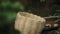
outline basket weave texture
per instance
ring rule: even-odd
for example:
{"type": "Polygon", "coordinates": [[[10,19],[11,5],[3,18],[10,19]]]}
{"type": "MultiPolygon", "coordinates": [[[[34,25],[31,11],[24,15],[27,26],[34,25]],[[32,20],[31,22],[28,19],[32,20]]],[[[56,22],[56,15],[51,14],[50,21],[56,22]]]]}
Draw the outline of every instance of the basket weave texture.
{"type": "Polygon", "coordinates": [[[16,17],[15,24],[15,29],[19,30],[21,33],[22,34],[37,34],[41,33],[42,29],[43,30],[45,23],[46,20],[43,18],[39,16],[35,15],[31,13],[25,12],[18,12],[16,17]]]}

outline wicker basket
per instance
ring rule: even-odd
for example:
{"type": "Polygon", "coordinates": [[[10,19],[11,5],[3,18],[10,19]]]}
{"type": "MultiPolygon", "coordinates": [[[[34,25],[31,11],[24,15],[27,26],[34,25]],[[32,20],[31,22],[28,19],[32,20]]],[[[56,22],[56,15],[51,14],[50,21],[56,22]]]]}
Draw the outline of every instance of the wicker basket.
{"type": "Polygon", "coordinates": [[[17,15],[15,23],[15,29],[19,30],[21,33],[22,34],[38,34],[43,30],[45,23],[45,19],[39,16],[35,15],[31,13],[23,12],[18,12],[17,15]]]}

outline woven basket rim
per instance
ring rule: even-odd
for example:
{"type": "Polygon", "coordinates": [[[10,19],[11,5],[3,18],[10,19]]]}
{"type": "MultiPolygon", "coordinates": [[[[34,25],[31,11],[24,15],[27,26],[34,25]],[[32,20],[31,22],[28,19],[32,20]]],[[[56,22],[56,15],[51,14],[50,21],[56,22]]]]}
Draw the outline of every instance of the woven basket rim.
{"type": "Polygon", "coordinates": [[[21,17],[22,15],[22,17],[26,17],[33,20],[37,20],[33,17],[36,17],[40,20],[38,20],[39,22],[42,18],[42,22],[43,22],[47,21],[43,18],[34,14],[26,12],[18,12],[18,14],[17,15],[21,17]]]}

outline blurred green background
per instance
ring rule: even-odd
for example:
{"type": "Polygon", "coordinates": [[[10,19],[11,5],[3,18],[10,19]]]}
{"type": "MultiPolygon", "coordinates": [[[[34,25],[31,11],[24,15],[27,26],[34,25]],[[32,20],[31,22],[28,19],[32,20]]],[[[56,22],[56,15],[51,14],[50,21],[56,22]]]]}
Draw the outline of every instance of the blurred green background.
{"type": "MultiPolygon", "coordinates": [[[[12,22],[13,24],[16,17],[17,12],[20,11],[24,11],[24,6],[20,3],[17,1],[11,2],[13,1],[7,0],[0,0],[0,34],[10,34],[8,33],[13,34],[18,34],[16,32],[18,31],[12,30],[14,28],[11,29],[12,22]],[[11,31],[11,32],[10,33],[10,31],[11,31]]],[[[12,27],[13,27],[13,26],[12,25],[12,27]]]]}
{"type": "MultiPolygon", "coordinates": [[[[31,4],[31,2],[28,1],[27,3],[29,4],[27,6],[25,6],[17,0],[0,0],[0,34],[17,34],[16,32],[18,32],[13,29],[13,27],[11,27],[11,26],[14,22],[15,20],[17,12],[19,12],[19,11],[25,11],[26,10],[27,12],[32,12],[32,9],[30,7],[32,6],[33,7],[36,9],[36,6],[35,6],[36,4],[34,5],[31,4]],[[35,6],[35,7],[34,6],[35,6]],[[30,8],[30,9],[29,8],[30,8]],[[12,28],[12,29],[11,29],[12,28]]],[[[59,1],[56,1],[55,4],[53,4],[52,8],[50,8],[51,9],[51,13],[49,14],[50,16],[60,16],[60,5],[59,5],[59,1]],[[52,8],[54,8],[53,10],[52,8]]],[[[37,13],[37,15],[40,15],[40,13],[37,13],[37,11],[35,11],[33,13],[36,12],[37,13]]],[[[39,7],[39,4],[37,6],[38,6],[37,8],[39,7]]],[[[38,1],[40,0],[39,0],[36,2],[37,3],[37,2],[39,3],[38,1]]],[[[24,1],[24,0],[23,0],[24,1]]],[[[44,13],[44,12],[43,12],[44,13]]],[[[44,15],[44,14],[43,14],[44,15]]]]}

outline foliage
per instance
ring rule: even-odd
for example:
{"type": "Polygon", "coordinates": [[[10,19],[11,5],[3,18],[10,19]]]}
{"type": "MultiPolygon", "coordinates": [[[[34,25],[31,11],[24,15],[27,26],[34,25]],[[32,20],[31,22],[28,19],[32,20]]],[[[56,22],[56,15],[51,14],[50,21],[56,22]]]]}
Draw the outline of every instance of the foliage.
{"type": "MultiPolygon", "coordinates": [[[[0,0],[0,34],[9,34],[9,33],[9,29],[11,29],[12,22],[13,23],[14,23],[16,16],[17,12],[20,11],[24,11],[24,7],[21,3],[17,2],[11,2],[8,0],[0,0]]],[[[17,33],[16,33],[15,29],[14,31],[13,29],[11,33],[10,31],[11,34],[19,34],[17,33]]]]}

